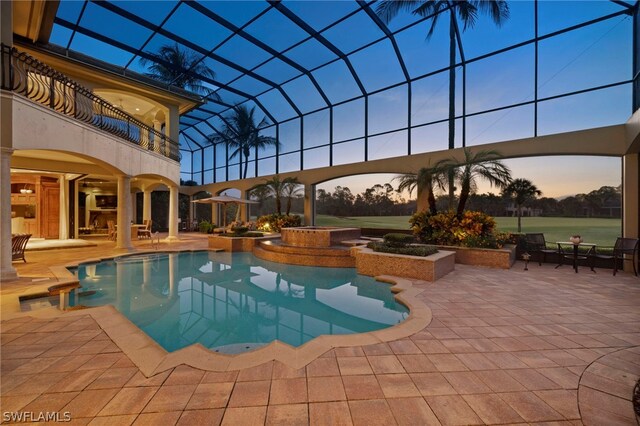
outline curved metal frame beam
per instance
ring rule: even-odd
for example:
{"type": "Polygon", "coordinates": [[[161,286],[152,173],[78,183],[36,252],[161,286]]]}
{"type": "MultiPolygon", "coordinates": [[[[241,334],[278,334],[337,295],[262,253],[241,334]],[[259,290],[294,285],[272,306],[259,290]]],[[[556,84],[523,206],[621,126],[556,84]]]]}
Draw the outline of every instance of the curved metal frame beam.
{"type": "Polygon", "coordinates": [[[367,95],[368,94],[351,63],[348,57],[343,52],[330,42],[323,36],[315,30],[308,24],[289,9],[280,2],[275,0],[267,0],[272,6],[295,24],[306,32],[317,41],[319,42],[343,61],[347,66],[351,74],[363,95],[367,95]]]}
{"type": "MultiPolygon", "coordinates": [[[[297,107],[295,105],[282,89],[279,85],[231,61],[205,49],[200,46],[146,20],[123,9],[108,2],[99,1],[94,3],[133,22],[159,34],[173,41],[181,44],[194,51],[217,61],[243,74],[253,78],[269,86],[280,90],[285,98],[296,111],[297,107]]],[[[252,100],[258,104],[265,114],[269,116],[269,114],[254,96],[249,95],[239,90],[220,82],[212,83],[213,84],[230,91],[246,98],[252,100]]],[[[211,80],[196,73],[192,73],[204,81],[211,80]]],[[[147,54],[146,57],[155,62],[157,58],[147,54]]],[[[140,54],[144,53],[136,49],[140,54]]]]}
{"type": "Polygon", "coordinates": [[[241,37],[270,54],[275,58],[279,59],[309,78],[316,89],[325,102],[328,107],[331,104],[328,98],[312,74],[307,69],[296,62],[283,55],[279,52],[230,22],[208,9],[195,2],[186,2],[190,7],[211,19],[220,25],[233,32],[233,34],[241,37]]]}

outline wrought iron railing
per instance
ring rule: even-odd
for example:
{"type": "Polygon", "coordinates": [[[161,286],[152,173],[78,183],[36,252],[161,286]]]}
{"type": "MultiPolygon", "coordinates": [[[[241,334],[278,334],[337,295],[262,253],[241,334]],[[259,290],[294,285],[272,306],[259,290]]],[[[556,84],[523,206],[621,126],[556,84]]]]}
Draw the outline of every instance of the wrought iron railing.
{"type": "Polygon", "coordinates": [[[63,114],[124,139],[147,150],[155,152],[177,161],[181,160],[178,143],[104,100],[68,77],[18,49],[1,44],[1,88],[22,95],[31,100],[63,114]]]}

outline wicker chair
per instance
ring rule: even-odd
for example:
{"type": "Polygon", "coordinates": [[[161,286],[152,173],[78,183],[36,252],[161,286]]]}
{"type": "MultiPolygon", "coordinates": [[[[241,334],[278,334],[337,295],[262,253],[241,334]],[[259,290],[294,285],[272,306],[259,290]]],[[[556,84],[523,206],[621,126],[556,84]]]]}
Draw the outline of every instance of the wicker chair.
{"type": "Polygon", "coordinates": [[[32,235],[30,234],[12,234],[12,261],[21,260],[26,263],[26,260],[24,256],[24,252],[28,241],[32,235]]]}
{"type": "Polygon", "coordinates": [[[116,230],[114,221],[110,220],[108,222],[107,220],[108,234],[108,239],[114,241],[117,239],[117,232],[116,230]]]}
{"type": "Polygon", "coordinates": [[[640,239],[634,238],[626,238],[618,237],[613,248],[613,255],[603,254],[596,254],[593,256],[597,259],[602,259],[613,260],[613,275],[615,276],[618,270],[618,259],[627,260],[632,261],[634,273],[638,277],[637,266],[636,267],[640,243],[640,239]],[[625,255],[630,255],[630,258],[625,258],[625,255]]]}
{"type": "Polygon", "coordinates": [[[146,227],[138,230],[138,238],[151,238],[151,232],[152,220],[147,220],[145,219],[143,223],[147,226],[146,227]]]}
{"type": "Polygon", "coordinates": [[[526,233],[525,238],[526,250],[531,254],[539,254],[538,261],[541,267],[542,262],[546,262],[546,254],[555,254],[559,252],[554,249],[548,249],[546,246],[546,242],[543,233],[526,233]]]}

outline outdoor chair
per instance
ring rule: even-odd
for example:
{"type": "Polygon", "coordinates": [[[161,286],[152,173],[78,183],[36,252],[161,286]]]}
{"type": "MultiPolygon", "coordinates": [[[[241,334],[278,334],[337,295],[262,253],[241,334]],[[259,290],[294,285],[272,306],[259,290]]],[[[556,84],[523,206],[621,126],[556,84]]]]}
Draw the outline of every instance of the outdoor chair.
{"type": "Polygon", "coordinates": [[[640,239],[636,238],[627,238],[617,237],[612,254],[596,254],[593,256],[597,259],[613,260],[613,275],[616,275],[618,268],[618,259],[627,260],[632,261],[634,274],[638,277],[637,267],[639,247],[640,245],[640,239]],[[624,256],[629,254],[630,258],[624,256]]]}
{"type": "Polygon", "coordinates": [[[110,220],[108,222],[107,220],[108,234],[108,239],[114,241],[116,240],[117,236],[117,232],[115,226],[114,221],[110,220]]]}
{"type": "Polygon", "coordinates": [[[138,230],[138,238],[147,238],[151,239],[151,232],[152,220],[147,220],[145,219],[143,223],[146,225],[145,228],[138,230]]]}
{"type": "Polygon", "coordinates": [[[12,234],[12,261],[23,260],[26,264],[26,260],[24,256],[24,253],[27,243],[31,236],[31,234],[12,234]]]}
{"type": "Polygon", "coordinates": [[[525,236],[526,251],[530,254],[538,254],[538,260],[540,267],[542,264],[542,262],[546,262],[546,258],[547,254],[556,254],[559,252],[555,249],[547,249],[545,238],[543,233],[526,233],[525,236]]]}

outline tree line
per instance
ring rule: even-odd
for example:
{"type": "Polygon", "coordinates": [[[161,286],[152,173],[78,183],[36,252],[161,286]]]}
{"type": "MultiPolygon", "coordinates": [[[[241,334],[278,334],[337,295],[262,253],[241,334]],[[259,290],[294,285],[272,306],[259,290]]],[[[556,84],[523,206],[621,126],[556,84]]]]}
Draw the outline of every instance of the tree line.
{"type": "MultiPolygon", "coordinates": [[[[416,200],[408,200],[395,188],[389,183],[374,185],[358,194],[354,194],[349,187],[336,186],[333,192],[322,189],[316,190],[316,213],[338,216],[400,216],[413,214],[417,208],[416,200]]],[[[582,193],[559,199],[549,197],[531,198],[525,201],[524,206],[540,210],[540,216],[577,217],[610,217],[619,218],[621,209],[621,187],[605,186],[587,193],[582,193]]],[[[481,211],[492,216],[505,216],[507,212],[507,207],[515,201],[506,194],[483,193],[485,194],[470,194],[466,205],[466,209],[481,211]]],[[[446,211],[451,204],[447,194],[435,195],[435,200],[438,211],[446,211]]],[[[456,202],[459,197],[454,197],[456,202]]]]}

